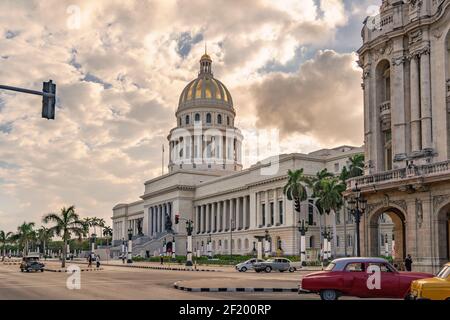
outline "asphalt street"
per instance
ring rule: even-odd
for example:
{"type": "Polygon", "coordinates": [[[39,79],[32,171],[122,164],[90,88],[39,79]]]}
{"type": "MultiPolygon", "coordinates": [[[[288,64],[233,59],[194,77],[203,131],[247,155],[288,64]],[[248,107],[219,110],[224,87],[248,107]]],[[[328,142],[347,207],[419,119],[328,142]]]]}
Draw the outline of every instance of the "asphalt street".
{"type": "MultiPolygon", "coordinates": [[[[177,271],[130,268],[111,266],[104,266],[102,271],[81,272],[81,289],[68,289],[66,283],[70,274],[66,273],[52,272],[21,273],[18,265],[5,265],[0,263],[0,299],[42,299],[46,300],[63,299],[87,299],[91,300],[108,299],[160,299],[179,300],[190,299],[194,300],[217,299],[225,300],[230,299],[278,299],[282,300],[319,299],[317,295],[310,294],[284,293],[202,292],[189,292],[178,290],[173,287],[175,282],[184,281],[191,283],[209,283],[207,282],[237,283],[241,280],[248,284],[259,288],[265,282],[274,283],[278,282],[290,285],[297,286],[300,279],[305,273],[272,273],[268,274],[262,273],[258,274],[253,272],[241,273],[232,270],[221,272],[199,272],[177,271]]],[[[58,264],[47,264],[56,268],[58,264]]]]}

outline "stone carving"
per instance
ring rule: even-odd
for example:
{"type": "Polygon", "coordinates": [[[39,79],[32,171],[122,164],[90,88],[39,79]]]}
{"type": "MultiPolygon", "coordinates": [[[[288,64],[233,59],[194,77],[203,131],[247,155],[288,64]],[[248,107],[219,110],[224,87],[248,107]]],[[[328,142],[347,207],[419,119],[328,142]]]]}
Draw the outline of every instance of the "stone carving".
{"type": "Polygon", "coordinates": [[[165,228],[168,232],[172,232],[172,222],[171,218],[169,214],[166,214],[165,217],[165,228]]]}
{"type": "Polygon", "coordinates": [[[405,200],[394,200],[390,202],[393,204],[394,204],[402,209],[406,214],[407,210],[407,205],[405,200]]]}
{"type": "Polygon", "coordinates": [[[437,209],[445,202],[449,199],[449,195],[438,195],[433,197],[433,209],[435,213],[437,213],[437,209]]]}
{"type": "Polygon", "coordinates": [[[422,6],[423,2],[423,0],[410,0],[410,8],[413,9],[420,8],[422,6]]]}
{"type": "Polygon", "coordinates": [[[443,31],[439,28],[438,28],[436,29],[432,32],[432,34],[436,39],[438,39],[443,35],[443,31]]]}
{"type": "Polygon", "coordinates": [[[405,56],[399,56],[401,57],[396,57],[392,58],[392,62],[391,60],[393,66],[397,66],[402,64],[406,61],[407,57],[405,56]]]}
{"type": "Polygon", "coordinates": [[[415,43],[420,42],[422,39],[422,31],[420,28],[419,30],[412,32],[409,35],[409,44],[411,45],[415,43]]]}
{"type": "Polygon", "coordinates": [[[423,219],[423,212],[422,201],[418,199],[415,200],[416,216],[416,220],[419,227],[419,229],[422,225],[423,219]]]}
{"type": "Polygon", "coordinates": [[[383,202],[377,202],[375,203],[367,204],[366,208],[366,212],[369,213],[370,213],[376,209],[383,206],[384,205],[383,202]]]}

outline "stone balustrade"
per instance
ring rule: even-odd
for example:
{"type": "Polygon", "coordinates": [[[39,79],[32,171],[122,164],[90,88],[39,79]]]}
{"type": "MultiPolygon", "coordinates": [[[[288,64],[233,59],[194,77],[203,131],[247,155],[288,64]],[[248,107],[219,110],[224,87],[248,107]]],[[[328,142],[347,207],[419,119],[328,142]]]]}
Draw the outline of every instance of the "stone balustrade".
{"type": "Polygon", "coordinates": [[[358,187],[362,187],[370,185],[393,182],[409,178],[429,176],[436,175],[434,174],[450,173],[450,160],[446,161],[418,166],[413,165],[406,168],[402,168],[378,173],[372,175],[368,175],[357,177],[347,180],[347,189],[354,188],[357,182],[358,187]]]}
{"type": "Polygon", "coordinates": [[[386,114],[390,114],[391,106],[391,105],[390,101],[386,101],[382,103],[381,103],[379,107],[380,111],[381,116],[382,115],[386,114]]]}

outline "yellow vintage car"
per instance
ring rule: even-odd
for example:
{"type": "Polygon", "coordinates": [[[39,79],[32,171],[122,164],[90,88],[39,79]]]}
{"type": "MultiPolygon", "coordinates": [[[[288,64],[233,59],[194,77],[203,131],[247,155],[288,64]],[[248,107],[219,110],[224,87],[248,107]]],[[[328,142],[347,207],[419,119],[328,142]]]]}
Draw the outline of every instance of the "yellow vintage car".
{"type": "Polygon", "coordinates": [[[411,283],[410,294],[411,299],[442,300],[450,300],[450,262],[447,263],[435,277],[416,280],[411,283]]]}

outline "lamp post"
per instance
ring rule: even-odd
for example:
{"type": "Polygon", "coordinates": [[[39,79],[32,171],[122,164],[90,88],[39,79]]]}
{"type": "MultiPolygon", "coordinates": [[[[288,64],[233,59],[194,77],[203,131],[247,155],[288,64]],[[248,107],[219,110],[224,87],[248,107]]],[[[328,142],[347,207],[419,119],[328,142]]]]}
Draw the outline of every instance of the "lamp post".
{"type": "Polygon", "coordinates": [[[358,188],[357,182],[352,190],[352,195],[349,201],[347,201],[348,204],[348,208],[355,219],[356,227],[356,241],[357,251],[357,255],[359,258],[361,254],[360,249],[360,219],[366,210],[367,200],[362,197],[361,193],[361,189],[358,188]]]}
{"type": "Polygon", "coordinates": [[[265,230],[265,234],[264,239],[265,240],[264,245],[265,258],[267,258],[269,256],[270,248],[270,236],[268,230],[265,230]]]}
{"type": "Polygon", "coordinates": [[[211,235],[210,233],[208,237],[207,244],[208,258],[211,259],[212,259],[212,240],[211,235]]]}
{"type": "Polygon", "coordinates": [[[306,233],[308,230],[308,223],[303,219],[300,221],[299,219],[298,224],[298,230],[300,233],[301,238],[300,239],[300,259],[302,267],[305,263],[306,265],[306,244],[305,237],[306,233]]]}
{"type": "Polygon", "coordinates": [[[192,239],[193,225],[193,221],[191,220],[187,220],[186,222],[187,242],[187,255],[186,266],[191,266],[193,265],[192,258],[192,239]]]}
{"type": "Polygon", "coordinates": [[[128,231],[128,250],[127,259],[127,263],[132,263],[132,243],[133,229],[129,228],[128,231]]]}
{"type": "Polygon", "coordinates": [[[324,230],[322,233],[323,239],[324,237],[323,254],[324,260],[328,260],[331,256],[331,241],[333,238],[333,236],[331,228],[326,226],[325,225],[324,230]]]}
{"type": "Polygon", "coordinates": [[[95,247],[96,239],[97,235],[95,234],[91,234],[91,253],[94,254],[95,252],[95,247]]]}

